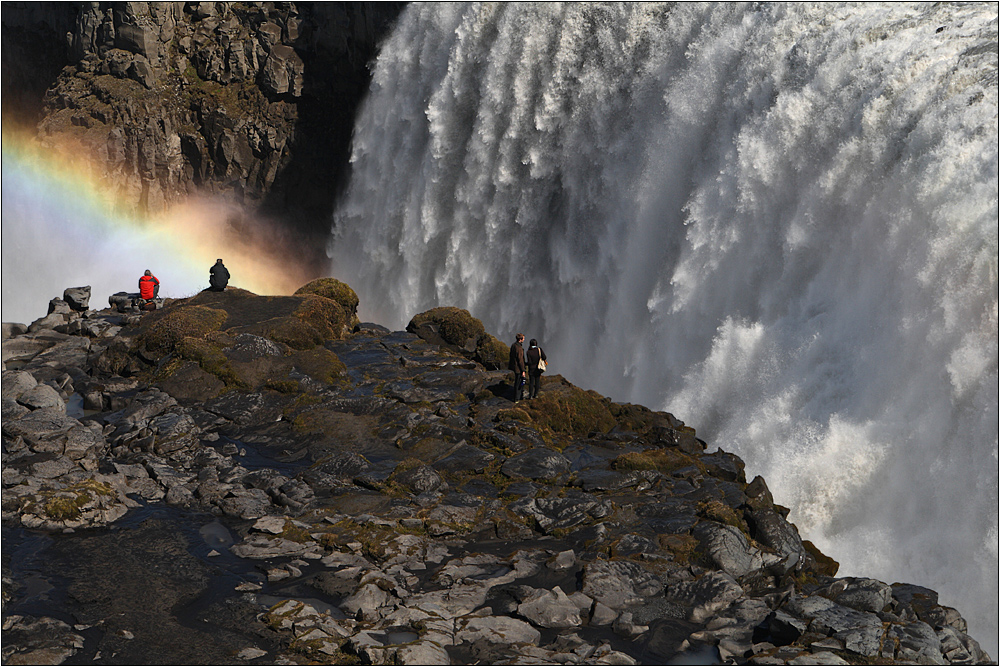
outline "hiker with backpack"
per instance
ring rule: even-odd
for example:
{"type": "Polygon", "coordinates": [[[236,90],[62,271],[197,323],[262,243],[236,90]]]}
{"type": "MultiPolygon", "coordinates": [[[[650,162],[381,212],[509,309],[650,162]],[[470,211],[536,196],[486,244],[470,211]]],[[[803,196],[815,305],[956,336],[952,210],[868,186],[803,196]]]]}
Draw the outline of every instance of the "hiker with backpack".
{"type": "Polygon", "coordinates": [[[528,399],[536,398],[539,392],[541,374],[547,370],[547,358],[544,352],[538,345],[536,339],[530,339],[529,348],[525,354],[525,364],[527,368],[528,380],[528,399]]]}

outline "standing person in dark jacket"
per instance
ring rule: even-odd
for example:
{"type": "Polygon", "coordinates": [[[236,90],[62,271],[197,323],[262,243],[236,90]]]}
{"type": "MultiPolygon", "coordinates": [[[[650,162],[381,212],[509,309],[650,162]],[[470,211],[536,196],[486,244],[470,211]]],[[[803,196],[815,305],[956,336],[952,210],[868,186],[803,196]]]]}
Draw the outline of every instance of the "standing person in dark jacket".
{"type": "Polygon", "coordinates": [[[220,257],[210,269],[210,291],[224,291],[230,278],[230,274],[224,265],[220,257]]]}
{"type": "Polygon", "coordinates": [[[525,354],[528,377],[528,398],[531,399],[537,397],[540,387],[540,380],[541,374],[545,371],[540,366],[540,362],[545,362],[547,358],[543,350],[538,345],[536,339],[531,339],[528,350],[525,354]]]}
{"type": "Polygon", "coordinates": [[[509,362],[509,370],[514,371],[514,402],[520,401],[523,397],[526,371],[525,358],[522,344],[525,336],[521,333],[518,333],[514,344],[510,347],[509,362]]]}

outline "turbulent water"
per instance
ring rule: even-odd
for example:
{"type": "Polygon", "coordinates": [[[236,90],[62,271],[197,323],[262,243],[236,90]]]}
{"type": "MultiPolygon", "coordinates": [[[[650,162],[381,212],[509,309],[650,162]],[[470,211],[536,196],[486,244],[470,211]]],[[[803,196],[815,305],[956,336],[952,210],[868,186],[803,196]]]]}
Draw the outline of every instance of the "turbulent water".
{"type": "Polygon", "coordinates": [[[358,289],[366,316],[401,327],[415,313],[439,304],[464,306],[505,340],[518,331],[539,339],[555,371],[612,397],[667,409],[694,426],[708,442],[743,456],[750,475],[762,474],[805,536],[842,563],[841,573],[929,585],[970,620],[971,632],[996,657],[998,565],[998,166],[997,5],[973,4],[575,5],[500,4],[411,6],[382,48],[370,94],[355,128],[352,183],[336,215],[330,251],[334,273],[358,289]]]}

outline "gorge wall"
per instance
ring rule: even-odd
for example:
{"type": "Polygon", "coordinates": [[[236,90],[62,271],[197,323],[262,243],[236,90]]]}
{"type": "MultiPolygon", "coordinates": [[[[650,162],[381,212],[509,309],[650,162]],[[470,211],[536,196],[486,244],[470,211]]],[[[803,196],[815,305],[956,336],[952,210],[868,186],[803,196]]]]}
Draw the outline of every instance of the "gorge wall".
{"type": "Polygon", "coordinates": [[[16,126],[36,135],[42,151],[57,153],[90,172],[114,201],[138,214],[155,213],[194,194],[220,196],[248,213],[279,219],[284,233],[297,240],[305,261],[321,264],[336,192],[345,175],[354,114],[370,78],[368,66],[402,3],[101,3],[3,3],[3,108],[5,132],[16,126]]]}

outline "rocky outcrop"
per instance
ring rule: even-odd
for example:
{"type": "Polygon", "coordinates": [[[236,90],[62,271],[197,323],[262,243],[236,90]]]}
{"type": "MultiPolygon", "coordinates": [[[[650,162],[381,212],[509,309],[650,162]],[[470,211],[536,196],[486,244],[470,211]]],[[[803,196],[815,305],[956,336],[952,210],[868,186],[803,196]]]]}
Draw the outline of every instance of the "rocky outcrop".
{"type": "Polygon", "coordinates": [[[191,194],[219,195],[239,206],[233,208],[279,218],[321,260],[337,185],[346,174],[354,113],[367,87],[369,61],[401,7],[401,3],[248,3],[206,2],[102,3],[5,3],[3,11],[4,82],[3,95],[5,120],[20,115],[25,123],[36,125],[42,149],[80,163],[77,168],[90,170],[117,200],[143,211],[157,211],[191,194]]]}
{"type": "Polygon", "coordinates": [[[358,301],[349,287],[327,278],[289,297],[260,297],[236,288],[165,303],[163,309],[142,314],[112,310],[76,312],[97,334],[57,332],[47,323],[16,331],[3,341],[3,518],[6,527],[4,573],[5,663],[97,660],[103,651],[138,665],[151,650],[163,661],[259,660],[274,664],[473,664],[626,664],[701,661],[734,664],[988,664],[958,611],[939,604],[935,592],[918,586],[836,575],[836,564],[802,539],[759,477],[747,482],[741,459],[720,449],[712,450],[675,416],[613,401],[556,377],[545,377],[539,398],[513,405],[508,399],[507,372],[490,369],[459,343],[482,340],[478,320],[458,309],[415,316],[414,334],[351,321],[358,301]],[[71,588],[71,596],[35,597],[42,585],[71,588]],[[40,543],[25,528],[60,535],[40,543]],[[217,600],[214,608],[198,609],[193,600],[217,600]]]}

